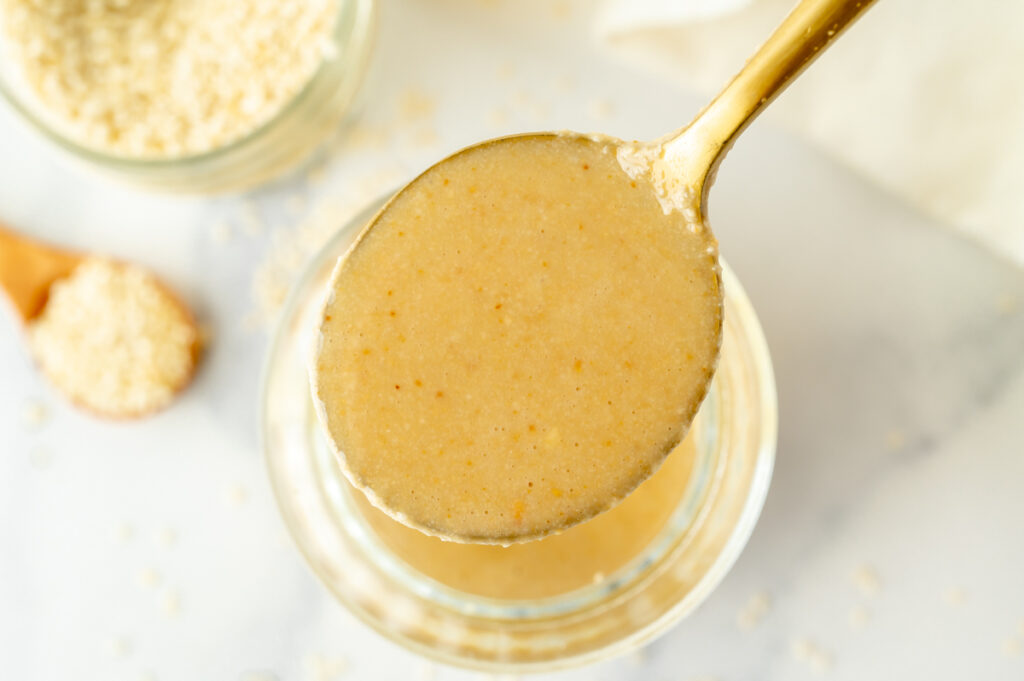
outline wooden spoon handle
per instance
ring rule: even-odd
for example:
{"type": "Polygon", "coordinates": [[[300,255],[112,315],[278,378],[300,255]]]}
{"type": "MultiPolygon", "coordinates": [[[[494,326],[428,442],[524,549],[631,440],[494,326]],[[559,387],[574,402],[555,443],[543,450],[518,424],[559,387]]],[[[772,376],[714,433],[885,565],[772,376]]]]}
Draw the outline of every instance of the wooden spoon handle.
{"type": "Polygon", "coordinates": [[[663,146],[665,160],[691,182],[690,187],[702,206],[706,205],[707,191],[718,165],[739,134],[772,100],[872,4],[875,0],[801,0],[783,22],[719,95],[685,128],[668,139],[659,141],[663,146]]]}
{"type": "Polygon", "coordinates": [[[46,303],[51,285],[57,280],[68,275],[81,260],[79,255],[44,245],[21,236],[0,224],[0,286],[10,299],[23,322],[27,323],[41,312],[46,303]]]}

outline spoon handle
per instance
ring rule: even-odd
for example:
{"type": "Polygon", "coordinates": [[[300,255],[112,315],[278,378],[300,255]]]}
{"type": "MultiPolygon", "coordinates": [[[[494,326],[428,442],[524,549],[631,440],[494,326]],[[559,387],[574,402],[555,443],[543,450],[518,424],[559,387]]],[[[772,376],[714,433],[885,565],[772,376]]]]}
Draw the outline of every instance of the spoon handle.
{"type": "Polygon", "coordinates": [[[664,159],[685,177],[693,179],[692,192],[700,198],[701,207],[706,205],[707,192],[719,163],[744,128],[848,26],[872,4],[875,0],[801,0],[764,44],[725,88],[688,126],[661,142],[664,150],[664,159]]]}
{"type": "Polygon", "coordinates": [[[81,259],[78,255],[65,251],[48,247],[14,233],[0,224],[0,290],[5,292],[24,323],[30,321],[41,311],[47,299],[50,285],[58,279],[70,273],[81,259]]]}

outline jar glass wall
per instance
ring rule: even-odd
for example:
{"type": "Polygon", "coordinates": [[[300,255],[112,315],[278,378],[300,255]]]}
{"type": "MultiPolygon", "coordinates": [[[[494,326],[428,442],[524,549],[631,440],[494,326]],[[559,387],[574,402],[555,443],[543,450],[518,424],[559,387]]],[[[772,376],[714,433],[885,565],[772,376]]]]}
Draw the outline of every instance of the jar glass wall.
{"type": "Polygon", "coordinates": [[[380,201],[343,226],[309,265],[286,306],[266,365],[262,410],[263,443],[273,487],[288,527],[314,571],[348,609],[382,634],[417,653],[448,663],[495,672],[544,671],[590,662],[633,649],[662,632],[697,607],[723,578],[750,536],[766,495],[774,459],[777,421],[775,388],[769,356],[759,324],[736,277],[723,265],[726,305],[722,356],[714,382],[685,443],[672,454],[661,470],[618,507],[561,535],[514,547],[517,559],[500,547],[467,547],[417,535],[372,509],[342,476],[324,440],[311,403],[307,369],[312,340],[330,272],[380,205],[380,201]],[[472,563],[496,576],[516,563],[529,569],[529,560],[553,560],[581,547],[601,549],[575,553],[585,574],[561,571],[564,579],[532,587],[522,579],[495,586],[496,579],[471,580],[462,567],[472,563]],[[658,524],[648,539],[619,555],[595,543],[646,517],[658,524]],[[653,515],[627,509],[640,508],[646,499],[653,515]],[[586,525],[605,523],[604,527],[587,535],[586,525]]]}

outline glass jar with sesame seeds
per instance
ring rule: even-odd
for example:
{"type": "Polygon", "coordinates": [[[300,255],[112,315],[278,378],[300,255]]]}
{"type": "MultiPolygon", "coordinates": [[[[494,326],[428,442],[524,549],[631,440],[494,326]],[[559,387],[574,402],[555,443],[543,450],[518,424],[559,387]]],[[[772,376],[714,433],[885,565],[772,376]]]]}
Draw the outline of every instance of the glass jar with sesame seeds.
{"type": "Polygon", "coordinates": [[[503,673],[552,670],[599,660],[635,649],[693,611],[724,577],[748,539],[766,495],[774,459],[777,420],[774,382],[768,352],[756,317],[736,277],[723,265],[726,300],[722,354],[716,377],[686,440],[671,454],[659,471],[614,509],[560,534],[509,547],[456,544],[419,534],[379,512],[346,482],[323,436],[309,395],[308,355],[330,272],[382,201],[344,225],[310,264],[286,305],[266,366],[262,402],[263,443],[269,471],[281,511],[301,551],[322,581],[348,609],[383,635],[422,655],[451,664],[503,673]]]}
{"type": "Polygon", "coordinates": [[[213,0],[201,3],[165,0],[38,1],[0,0],[0,96],[33,128],[75,159],[120,180],[158,190],[193,193],[208,193],[246,188],[285,172],[305,159],[338,125],[351,106],[369,61],[375,0],[213,0]]]}

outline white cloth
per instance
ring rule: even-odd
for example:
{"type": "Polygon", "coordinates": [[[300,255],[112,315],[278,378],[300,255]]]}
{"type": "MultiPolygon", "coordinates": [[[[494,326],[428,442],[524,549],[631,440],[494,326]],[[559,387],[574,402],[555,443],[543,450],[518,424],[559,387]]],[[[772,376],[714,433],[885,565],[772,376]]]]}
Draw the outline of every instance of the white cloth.
{"type": "MultiPolygon", "coordinates": [[[[808,138],[851,167],[932,216],[959,228],[1024,265],[1024,21],[1024,2],[1001,0],[929,0],[880,0],[769,109],[776,121],[808,138]]],[[[597,18],[597,33],[616,53],[712,96],[727,82],[792,7],[794,0],[609,0],[597,18]]]]}

